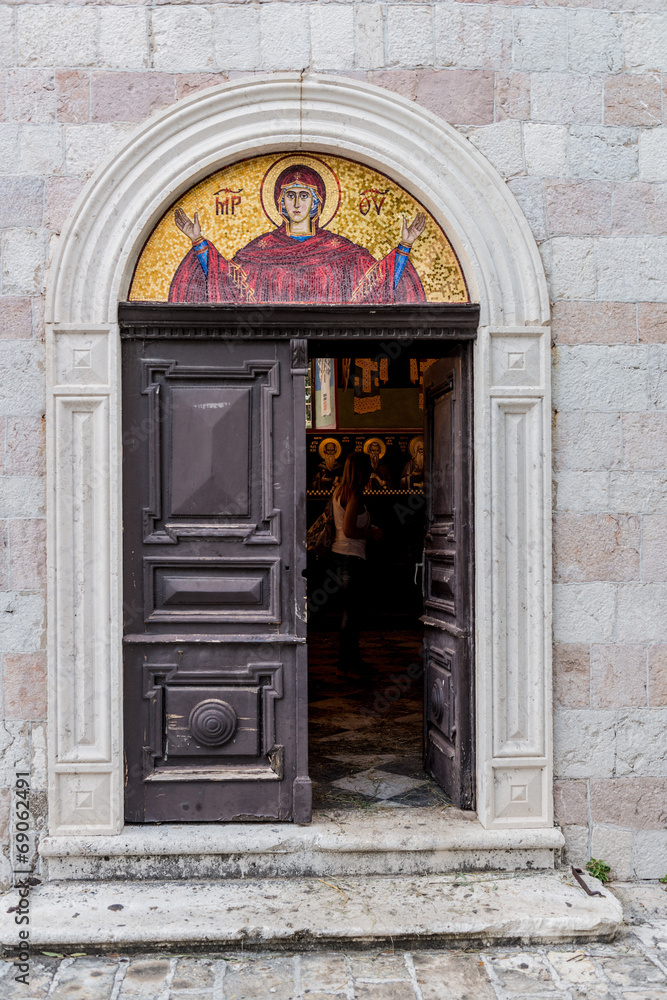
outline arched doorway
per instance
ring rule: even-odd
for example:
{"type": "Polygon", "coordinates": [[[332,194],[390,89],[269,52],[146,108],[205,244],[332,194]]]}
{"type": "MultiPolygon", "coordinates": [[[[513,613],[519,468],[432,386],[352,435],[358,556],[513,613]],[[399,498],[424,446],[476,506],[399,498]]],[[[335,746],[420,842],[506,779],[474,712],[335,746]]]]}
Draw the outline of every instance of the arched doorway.
{"type": "Polygon", "coordinates": [[[289,74],[228,85],[194,96],[147,123],[92,179],[77,204],[50,271],[47,316],[49,344],[50,620],[59,624],[51,640],[50,764],[51,772],[50,830],[53,834],[119,833],[123,822],[120,539],[120,381],[117,307],[126,297],[141,246],[167,207],[196,181],[243,156],[299,148],[345,156],[378,169],[414,193],[447,232],[465,273],[472,301],[479,303],[480,321],[474,361],[476,633],[477,809],[482,825],[499,829],[551,827],[550,578],[550,463],[548,295],[537,248],[515,200],[489,163],[457,132],[417,106],[378,89],[345,79],[289,74]]]}

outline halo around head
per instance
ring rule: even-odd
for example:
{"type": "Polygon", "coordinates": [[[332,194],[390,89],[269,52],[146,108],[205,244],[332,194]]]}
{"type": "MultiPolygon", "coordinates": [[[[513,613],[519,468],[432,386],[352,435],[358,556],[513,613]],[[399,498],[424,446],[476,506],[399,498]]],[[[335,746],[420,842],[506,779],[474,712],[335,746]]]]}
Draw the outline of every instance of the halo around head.
{"type": "Polygon", "coordinates": [[[363,450],[368,456],[370,453],[370,445],[375,442],[379,444],[380,448],[380,453],[379,458],[383,458],[386,452],[386,446],[384,442],[378,437],[369,437],[365,442],[363,446],[363,450]]]}
{"type": "Polygon", "coordinates": [[[321,229],[332,220],[339,208],[341,197],[340,183],[336,174],[323,160],[309,154],[290,154],[276,159],[266,172],[262,181],[260,192],[260,196],[262,207],[266,215],[278,228],[283,224],[284,220],[274,202],[274,192],[275,184],[279,176],[287,167],[301,165],[317,172],[322,179],[326,193],[325,203],[318,221],[318,225],[321,229]]]}
{"type": "Polygon", "coordinates": [[[325,457],[324,452],[324,446],[332,442],[335,446],[335,456],[336,460],[341,454],[342,448],[339,442],[335,438],[329,437],[324,439],[323,439],[318,448],[319,454],[322,459],[326,458],[325,457]]]}
{"type": "Polygon", "coordinates": [[[423,445],[423,436],[416,436],[410,440],[409,445],[409,450],[410,454],[413,459],[416,457],[417,450],[419,445],[423,445]]]}

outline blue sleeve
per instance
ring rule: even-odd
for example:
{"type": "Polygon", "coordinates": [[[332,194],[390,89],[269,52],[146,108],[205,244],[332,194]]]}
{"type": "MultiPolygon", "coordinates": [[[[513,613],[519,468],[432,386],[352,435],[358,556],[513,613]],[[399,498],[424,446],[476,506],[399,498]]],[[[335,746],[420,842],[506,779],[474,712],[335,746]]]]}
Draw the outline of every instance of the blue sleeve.
{"type": "Polygon", "coordinates": [[[411,249],[408,245],[399,244],[396,252],[394,269],[393,284],[393,288],[396,289],[406,264],[411,249]]]}
{"type": "Polygon", "coordinates": [[[208,276],[208,245],[206,241],[202,240],[193,247],[206,277],[208,276]]]}

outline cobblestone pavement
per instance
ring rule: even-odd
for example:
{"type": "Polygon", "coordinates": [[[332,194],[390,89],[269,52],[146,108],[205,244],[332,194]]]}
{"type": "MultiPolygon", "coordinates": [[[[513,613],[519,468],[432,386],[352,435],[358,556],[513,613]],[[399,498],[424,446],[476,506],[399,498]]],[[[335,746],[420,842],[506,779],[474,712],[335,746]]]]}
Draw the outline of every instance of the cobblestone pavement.
{"type": "Polygon", "coordinates": [[[337,996],[349,1000],[667,1000],[667,892],[662,885],[645,883],[613,886],[625,905],[627,924],[614,943],[553,947],[494,947],[477,951],[445,950],[314,952],[300,954],[258,953],[189,956],[153,955],[60,956],[39,954],[32,957],[29,986],[15,982],[13,965],[5,961],[0,969],[0,997],[4,1000],[176,1000],[323,1000],[337,996]]]}

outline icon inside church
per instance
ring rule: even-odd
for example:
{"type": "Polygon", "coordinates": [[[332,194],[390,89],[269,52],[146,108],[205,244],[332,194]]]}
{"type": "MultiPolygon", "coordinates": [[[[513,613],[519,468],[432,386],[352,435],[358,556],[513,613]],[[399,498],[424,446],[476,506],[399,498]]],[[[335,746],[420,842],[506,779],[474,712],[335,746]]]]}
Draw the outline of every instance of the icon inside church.
{"type": "Polygon", "coordinates": [[[344,158],[301,152],[254,157],[232,165],[203,180],[168,208],[148,239],[136,265],[129,300],[237,304],[283,303],[376,304],[469,301],[465,280],[455,252],[441,226],[409,192],[376,170],[344,158]]]}

